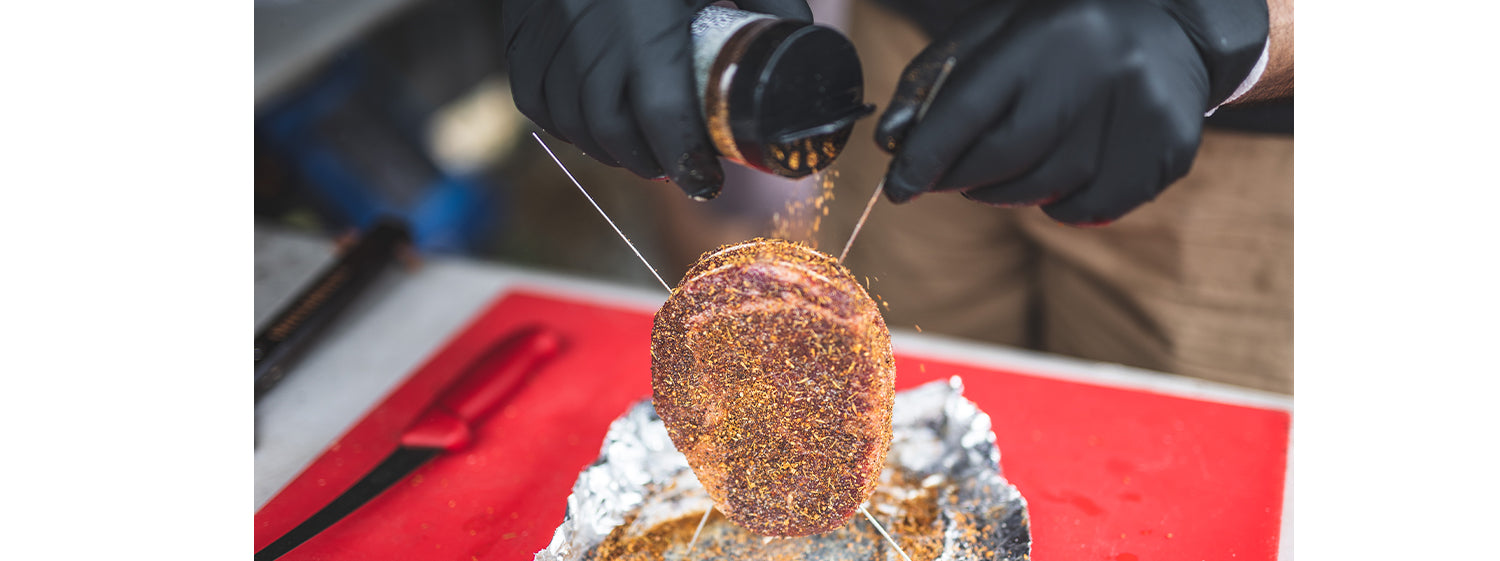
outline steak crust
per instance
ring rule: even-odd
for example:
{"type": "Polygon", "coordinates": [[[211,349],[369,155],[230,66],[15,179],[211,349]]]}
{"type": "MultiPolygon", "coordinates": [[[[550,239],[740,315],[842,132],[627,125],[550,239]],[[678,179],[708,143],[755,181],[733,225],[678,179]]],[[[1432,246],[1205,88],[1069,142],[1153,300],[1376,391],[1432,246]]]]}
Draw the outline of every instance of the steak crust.
{"type": "Polygon", "coordinates": [[[895,371],[889,332],[874,301],[846,269],[829,256],[800,244],[768,238],[723,247],[700,258],[655,316],[652,338],[653,402],[675,444],[724,516],[742,527],[766,536],[802,536],[829,531],[845,524],[874,490],[890,444],[895,371]]]}

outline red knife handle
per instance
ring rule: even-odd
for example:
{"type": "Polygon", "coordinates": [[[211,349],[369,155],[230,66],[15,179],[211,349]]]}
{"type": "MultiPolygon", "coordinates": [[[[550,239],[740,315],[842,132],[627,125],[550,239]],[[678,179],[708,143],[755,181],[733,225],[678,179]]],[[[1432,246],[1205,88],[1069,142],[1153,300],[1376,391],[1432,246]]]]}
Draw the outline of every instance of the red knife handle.
{"type": "Polygon", "coordinates": [[[483,419],[525,383],[539,366],[556,355],[562,349],[562,339],[555,331],[532,326],[489,349],[467,368],[414,423],[402,434],[401,446],[440,449],[451,452],[464,448],[472,438],[472,425],[483,419]]]}

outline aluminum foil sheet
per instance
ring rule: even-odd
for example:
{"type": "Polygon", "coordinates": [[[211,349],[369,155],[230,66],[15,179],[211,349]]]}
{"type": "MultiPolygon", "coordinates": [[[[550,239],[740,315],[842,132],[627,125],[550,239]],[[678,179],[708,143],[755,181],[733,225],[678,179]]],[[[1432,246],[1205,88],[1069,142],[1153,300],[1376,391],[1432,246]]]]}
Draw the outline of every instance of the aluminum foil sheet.
{"type": "MultiPolygon", "coordinates": [[[[737,527],[716,512],[710,515],[694,543],[692,537],[712,503],[682,456],[676,450],[649,400],[638,403],[610,426],[599,459],[581,473],[568,500],[567,514],[547,547],[535,555],[535,561],[726,561],[730,559],[905,561],[859,512],[843,527],[823,534],[796,538],[764,538],[737,527]]],[[[865,508],[892,536],[912,561],[1029,560],[1031,540],[1025,499],[1000,475],[999,452],[988,416],[962,396],[963,382],[956,377],[896,394],[893,415],[893,440],[881,480],[865,508]]]]}

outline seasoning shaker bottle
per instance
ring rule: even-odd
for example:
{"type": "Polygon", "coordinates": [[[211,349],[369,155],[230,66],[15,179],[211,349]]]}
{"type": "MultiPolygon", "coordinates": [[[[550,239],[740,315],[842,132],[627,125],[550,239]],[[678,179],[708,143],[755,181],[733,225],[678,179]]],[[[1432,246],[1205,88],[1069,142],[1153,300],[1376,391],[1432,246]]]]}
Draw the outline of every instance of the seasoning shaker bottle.
{"type": "Polygon", "coordinates": [[[690,26],[694,50],[694,73],[701,109],[712,143],[721,156],[746,166],[785,177],[800,178],[825,168],[841,153],[857,120],[872,113],[875,107],[863,103],[863,79],[860,63],[852,43],[834,28],[713,5],[701,9],[690,26]]]}

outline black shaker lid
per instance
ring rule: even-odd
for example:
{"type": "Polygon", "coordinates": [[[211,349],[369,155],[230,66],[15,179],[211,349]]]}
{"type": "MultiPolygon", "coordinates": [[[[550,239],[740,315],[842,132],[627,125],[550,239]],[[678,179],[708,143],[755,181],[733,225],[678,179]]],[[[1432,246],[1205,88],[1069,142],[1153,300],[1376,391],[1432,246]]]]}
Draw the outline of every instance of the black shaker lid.
{"type": "Polygon", "coordinates": [[[843,149],[857,120],[873,112],[874,107],[863,103],[863,78],[859,59],[851,42],[835,29],[802,23],[785,22],[765,31],[740,60],[729,89],[729,121],[735,141],[748,163],[785,177],[802,177],[827,167],[843,149]]]}

